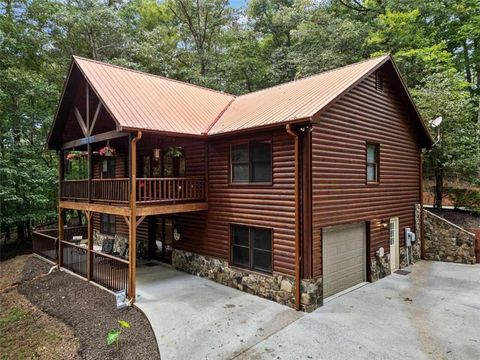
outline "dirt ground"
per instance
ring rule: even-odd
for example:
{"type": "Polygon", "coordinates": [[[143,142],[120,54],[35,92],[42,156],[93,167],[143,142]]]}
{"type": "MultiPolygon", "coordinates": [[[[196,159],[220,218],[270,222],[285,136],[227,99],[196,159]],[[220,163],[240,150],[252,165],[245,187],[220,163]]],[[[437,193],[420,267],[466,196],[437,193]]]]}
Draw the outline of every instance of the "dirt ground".
{"type": "Polygon", "coordinates": [[[115,300],[113,295],[85,281],[67,273],[55,271],[46,275],[51,266],[31,256],[21,256],[0,263],[0,345],[1,359],[103,359],[160,359],[157,343],[149,323],[144,314],[135,308],[128,308],[120,311],[116,309],[115,300]],[[119,328],[117,320],[125,320],[131,325],[131,329],[123,329],[119,347],[106,345],[106,336],[109,330],[119,328]]]}
{"type": "Polygon", "coordinates": [[[23,255],[0,264],[0,352],[3,359],[79,359],[77,352],[79,345],[78,339],[74,335],[73,329],[53,317],[46,314],[36,307],[24,296],[18,292],[17,284],[23,281],[29,281],[48,272],[49,265],[30,256],[23,255]]]}
{"type": "Polygon", "coordinates": [[[437,215],[463,228],[480,228],[480,217],[472,214],[466,211],[459,210],[445,209],[426,209],[432,212],[437,215]]]}

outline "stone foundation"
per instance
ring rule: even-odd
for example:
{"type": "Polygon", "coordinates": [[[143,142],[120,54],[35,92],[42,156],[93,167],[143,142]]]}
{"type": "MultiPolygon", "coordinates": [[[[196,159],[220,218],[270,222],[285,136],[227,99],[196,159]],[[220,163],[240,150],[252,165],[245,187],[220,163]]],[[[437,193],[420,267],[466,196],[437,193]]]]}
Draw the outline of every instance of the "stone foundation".
{"type": "Polygon", "coordinates": [[[475,264],[476,260],[475,253],[475,235],[452,223],[424,209],[424,215],[425,259],[430,260],[470,264],[475,264]]]}
{"type": "MultiPolygon", "coordinates": [[[[197,254],[175,249],[173,249],[172,256],[172,265],[178,269],[194,275],[204,277],[230,287],[277,302],[290,307],[294,307],[295,303],[295,278],[290,276],[280,274],[266,275],[230,267],[227,261],[222,259],[197,254]]],[[[312,311],[322,305],[322,278],[304,279],[301,282],[301,302],[302,310],[308,312],[312,311]]]]}
{"type": "Polygon", "coordinates": [[[389,254],[385,254],[383,257],[377,256],[371,257],[371,270],[370,268],[371,281],[373,282],[383,278],[391,274],[390,265],[390,261],[389,254]]]}

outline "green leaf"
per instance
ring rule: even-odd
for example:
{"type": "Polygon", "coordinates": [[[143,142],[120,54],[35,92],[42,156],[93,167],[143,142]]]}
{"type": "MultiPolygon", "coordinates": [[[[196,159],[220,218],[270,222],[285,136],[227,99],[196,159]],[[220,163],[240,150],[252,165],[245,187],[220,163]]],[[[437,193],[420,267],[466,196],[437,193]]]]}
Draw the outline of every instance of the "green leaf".
{"type": "Polygon", "coordinates": [[[113,329],[108,332],[106,339],[108,345],[111,345],[118,342],[120,335],[120,331],[118,330],[113,329]]]}
{"type": "Polygon", "coordinates": [[[118,320],[118,322],[121,326],[125,328],[129,328],[131,327],[130,324],[126,321],[122,320],[118,320]]]}

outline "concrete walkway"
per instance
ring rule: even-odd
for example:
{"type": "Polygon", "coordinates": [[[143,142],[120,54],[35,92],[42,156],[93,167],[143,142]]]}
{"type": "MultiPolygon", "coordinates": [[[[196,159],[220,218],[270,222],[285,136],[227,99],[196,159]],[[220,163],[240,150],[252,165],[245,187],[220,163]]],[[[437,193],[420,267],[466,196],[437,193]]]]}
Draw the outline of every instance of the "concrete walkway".
{"type": "Polygon", "coordinates": [[[241,355],[239,359],[417,359],[480,359],[480,265],[467,265],[422,261],[411,267],[412,273],[406,276],[394,274],[374,283],[363,287],[331,301],[321,308],[297,321],[241,355]]]}
{"type": "Polygon", "coordinates": [[[394,274],[372,284],[367,285],[333,300],[311,314],[298,313],[284,306],[220,285],[208,280],[178,272],[165,265],[138,269],[139,307],[144,311],[151,322],[158,340],[162,359],[336,359],[480,359],[480,265],[465,265],[422,261],[411,267],[411,273],[405,276],[394,274]]]}
{"type": "Polygon", "coordinates": [[[289,308],[278,304],[216,283],[212,281],[178,271],[167,265],[159,263],[152,267],[141,266],[137,270],[137,288],[138,298],[136,304],[147,316],[155,333],[158,342],[162,360],[179,359],[231,359],[304,315],[289,308]]]}

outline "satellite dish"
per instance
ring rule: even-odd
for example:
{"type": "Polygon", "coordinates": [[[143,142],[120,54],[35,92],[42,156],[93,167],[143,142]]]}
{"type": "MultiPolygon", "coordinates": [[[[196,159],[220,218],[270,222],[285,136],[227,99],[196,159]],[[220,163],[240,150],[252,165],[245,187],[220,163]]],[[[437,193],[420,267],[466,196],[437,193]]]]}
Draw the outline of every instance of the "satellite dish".
{"type": "Polygon", "coordinates": [[[438,117],[431,121],[431,123],[430,123],[433,128],[436,128],[437,127],[442,123],[443,119],[441,116],[439,117],[438,117]]]}

